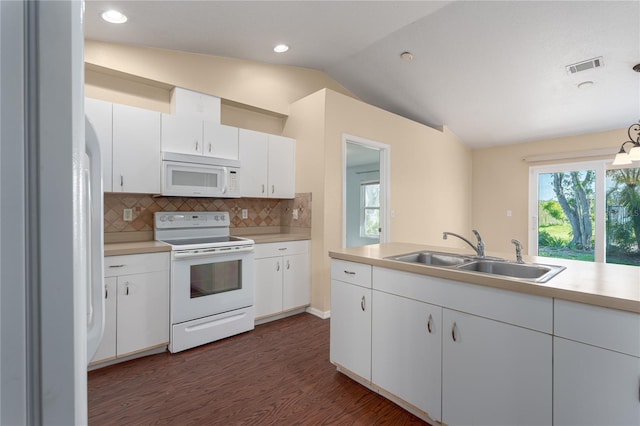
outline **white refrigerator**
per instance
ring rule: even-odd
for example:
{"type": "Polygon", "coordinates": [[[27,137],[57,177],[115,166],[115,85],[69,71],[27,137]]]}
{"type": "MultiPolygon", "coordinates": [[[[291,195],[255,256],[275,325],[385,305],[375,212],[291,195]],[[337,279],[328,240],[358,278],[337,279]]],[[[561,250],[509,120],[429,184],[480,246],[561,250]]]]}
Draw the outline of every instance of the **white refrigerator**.
{"type": "Polygon", "coordinates": [[[99,171],[99,152],[85,137],[84,100],[83,7],[82,1],[0,1],[0,425],[75,425],[87,423],[87,361],[99,342],[102,326],[102,195],[99,171]]]}

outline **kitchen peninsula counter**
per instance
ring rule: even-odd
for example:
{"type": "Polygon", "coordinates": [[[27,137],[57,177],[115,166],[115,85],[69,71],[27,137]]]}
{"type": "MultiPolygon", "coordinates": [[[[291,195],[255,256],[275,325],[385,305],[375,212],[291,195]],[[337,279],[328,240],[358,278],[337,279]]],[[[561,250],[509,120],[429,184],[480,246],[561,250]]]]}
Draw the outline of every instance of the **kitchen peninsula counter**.
{"type": "MultiPolygon", "coordinates": [[[[471,255],[468,250],[407,243],[385,243],[330,251],[329,256],[333,258],[408,272],[535,295],[548,297],[637,313],[640,313],[640,267],[530,256],[523,256],[524,262],[564,266],[567,268],[546,283],[537,283],[496,275],[485,275],[451,268],[407,263],[385,259],[391,256],[420,251],[432,251],[471,255]]],[[[514,253],[487,252],[487,256],[498,257],[513,261],[515,257],[514,253]]]]}

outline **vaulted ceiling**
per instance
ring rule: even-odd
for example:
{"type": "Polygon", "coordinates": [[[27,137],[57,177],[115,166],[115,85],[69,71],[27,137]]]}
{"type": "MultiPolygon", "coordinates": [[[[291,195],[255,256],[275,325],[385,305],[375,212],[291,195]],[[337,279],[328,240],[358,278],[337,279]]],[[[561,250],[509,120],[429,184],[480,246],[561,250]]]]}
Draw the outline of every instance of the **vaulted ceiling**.
{"type": "Polygon", "coordinates": [[[85,33],[88,39],[133,44],[311,68],[321,70],[366,102],[430,126],[446,125],[470,147],[484,147],[624,128],[640,119],[640,74],[632,69],[640,60],[640,1],[267,1],[90,1],[86,2],[85,33]],[[108,24],[99,17],[107,8],[117,8],[129,17],[128,23],[121,25],[108,24]],[[571,74],[565,66],[600,57],[602,66],[571,74]],[[291,49],[282,55],[272,51],[276,43],[287,43],[291,49]],[[402,52],[410,52],[414,58],[410,61],[401,59],[402,52]],[[589,87],[577,87],[584,82],[593,82],[589,87]]]}

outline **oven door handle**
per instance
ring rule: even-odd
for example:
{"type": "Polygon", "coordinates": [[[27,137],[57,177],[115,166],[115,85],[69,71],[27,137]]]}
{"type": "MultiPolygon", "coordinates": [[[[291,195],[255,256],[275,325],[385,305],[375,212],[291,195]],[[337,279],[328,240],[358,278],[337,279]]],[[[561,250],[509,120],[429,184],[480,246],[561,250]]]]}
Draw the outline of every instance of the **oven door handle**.
{"type": "Polygon", "coordinates": [[[226,248],[204,249],[180,250],[175,250],[173,253],[173,259],[185,259],[190,258],[218,256],[240,253],[250,252],[254,250],[254,246],[247,246],[238,248],[232,247],[226,248]]]}

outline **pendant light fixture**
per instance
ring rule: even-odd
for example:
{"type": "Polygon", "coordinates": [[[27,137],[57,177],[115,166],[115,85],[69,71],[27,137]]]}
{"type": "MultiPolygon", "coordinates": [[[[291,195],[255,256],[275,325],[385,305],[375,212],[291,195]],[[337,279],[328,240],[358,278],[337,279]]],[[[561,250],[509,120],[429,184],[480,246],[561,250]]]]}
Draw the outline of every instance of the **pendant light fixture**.
{"type": "Polygon", "coordinates": [[[640,123],[635,123],[630,126],[628,130],[628,134],[629,140],[622,143],[620,150],[617,154],[612,164],[614,165],[628,165],[634,162],[640,162],[640,123]],[[624,147],[628,144],[634,145],[630,148],[628,154],[624,147]],[[635,133],[635,140],[632,136],[632,133],[635,133]]]}

